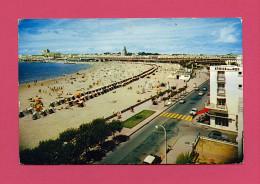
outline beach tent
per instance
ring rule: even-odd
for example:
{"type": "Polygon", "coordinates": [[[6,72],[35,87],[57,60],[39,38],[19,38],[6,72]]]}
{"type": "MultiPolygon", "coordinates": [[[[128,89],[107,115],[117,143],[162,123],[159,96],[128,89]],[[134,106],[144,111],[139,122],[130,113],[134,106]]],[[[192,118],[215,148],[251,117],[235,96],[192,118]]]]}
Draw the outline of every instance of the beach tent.
{"type": "Polygon", "coordinates": [[[89,100],[89,98],[87,94],[85,97],[85,101],[89,100]]]}
{"type": "Polygon", "coordinates": [[[41,118],[40,114],[38,113],[40,112],[35,111],[37,112],[34,112],[32,117],[34,121],[35,120],[41,118]]]}
{"type": "Polygon", "coordinates": [[[51,102],[49,106],[54,107],[56,106],[54,102],[51,102]]]}
{"type": "Polygon", "coordinates": [[[60,100],[61,104],[62,104],[66,102],[66,99],[64,98],[60,100]]]}
{"type": "Polygon", "coordinates": [[[38,112],[43,110],[42,105],[38,104],[36,107],[36,111],[38,111],[38,112]]]}
{"type": "Polygon", "coordinates": [[[33,112],[33,108],[31,106],[27,111],[27,112],[32,114],[33,112]]]}
{"type": "Polygon", "coordinates": [[[26,116],[27,114],[23,109],[21,112],[20,110],[19,116],[20,118],[26,116]]]}
{"type": "Polygon", "coordinates": [[[41,113],[43,116],[47,116],[48,114],[47,110],[45,109],[43,109],[41,113]]]}
{"type": "Polygon", "coordinates": [[[52,106],[51,108],[50,106],[49,111],[50,114],[55,113],[55,110],[52,106]]]}
{"type": "Polygon", "coordinates": [[[83,95],[80,99],[80,100],[85,102],[86,101],[84,96],[83,95]]]}
{"type": "Polygon", "coordinates": [[[77,98],[81,98],[81,94],[79,93],[78,93],[74,96],[77,98]]]}
{"type": "Polygon", "coordinates": [[[81,97],[86,95],[85,94],[83,91],[81,94],[81,97]]]}
{"type": "Polygon", "coordinates": [[[83,101],[81,101],[78,103],[78,107],[84,107],[85,105],[83,101]]]}
{"type": "Polygon", "coordinates": [[[74,101],[69,101],[69,106],[74,106],[75,105],[74,101]]]}
{"type": "Polygon", "coordinates": [[[61,105],[61,101],[59,99],[57,102],[56,100],[56,105],[61,105]]]}

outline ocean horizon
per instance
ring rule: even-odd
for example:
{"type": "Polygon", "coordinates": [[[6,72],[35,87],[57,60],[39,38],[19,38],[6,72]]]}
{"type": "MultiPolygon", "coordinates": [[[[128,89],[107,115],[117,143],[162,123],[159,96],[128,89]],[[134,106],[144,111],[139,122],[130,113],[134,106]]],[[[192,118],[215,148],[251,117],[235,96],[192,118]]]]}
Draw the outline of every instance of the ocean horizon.
{"type": "Polygon", "coordinates": [[[37,80],[38,81],[54,78],[75,73],[84,70],[91,68],[91,65],[87,64],[72,64],[56,63],[36,62],[28,63],[30,62],[23,62],[19,61],[18,63],[19,83],[20,84],[33,82],[37,80]]]}

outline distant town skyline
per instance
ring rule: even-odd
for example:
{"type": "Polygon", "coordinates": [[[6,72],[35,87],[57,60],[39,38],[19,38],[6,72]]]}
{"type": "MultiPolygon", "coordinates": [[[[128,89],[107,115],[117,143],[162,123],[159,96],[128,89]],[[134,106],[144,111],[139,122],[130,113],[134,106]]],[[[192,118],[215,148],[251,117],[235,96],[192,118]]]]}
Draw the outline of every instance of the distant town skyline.
{"type": "Polygon", "coordinates": [[[166,54],[205,54],[209,55],[226,54],[230,53],[235,54],[242,54],[242,20],[238,18],[148,18],[118,18],[114,19],[27,19],[19,20],[18,26],[19,44],[19,55],[31,55],[41,53],[43,49],[48,49],[52,52],[59,52],[65,54],[73,53],[78,54],[89,54],[110,52],[115,53],[121,52],[123,47],[126,46],[127,52],[133,53],[144,52],[166,54]]]}

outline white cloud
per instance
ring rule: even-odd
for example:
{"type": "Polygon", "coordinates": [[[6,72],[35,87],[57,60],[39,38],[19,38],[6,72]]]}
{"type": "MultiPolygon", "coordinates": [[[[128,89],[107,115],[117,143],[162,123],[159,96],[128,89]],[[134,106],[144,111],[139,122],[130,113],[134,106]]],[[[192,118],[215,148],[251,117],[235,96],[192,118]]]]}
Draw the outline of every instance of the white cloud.
{"type": "Polygon", "coordinates": [[[232,26],[228,26],[230,27],[225,27],[220,29],[219,33],[215,33],[214,35],[218,34],[218,39],[214,42],[219,43],[234,43],[238,42],[236,31],[236,29],[232,26]]]}

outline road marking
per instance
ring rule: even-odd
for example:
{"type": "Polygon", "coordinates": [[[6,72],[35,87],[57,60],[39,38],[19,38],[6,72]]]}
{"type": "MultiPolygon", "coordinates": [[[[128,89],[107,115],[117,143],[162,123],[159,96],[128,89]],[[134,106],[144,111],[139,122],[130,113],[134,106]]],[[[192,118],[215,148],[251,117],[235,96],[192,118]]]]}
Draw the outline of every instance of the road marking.
{"type": "Polygon", "coordinates": [[[185,114],[181,119],[183,119],[187,116],[185,114]]]}
{"type": "Polygon", "coordinates": [[[186,116],[188,117],[184,120],[189,120],[187,119],[191,116],[186,116]]]}
{"type": "Polygon", "coordinates": [[[190,117],[189,121],[192,121],[192,117],[190,117]]]}
{"type": "Polygon", "coordinates": [[[166,113],[162,116],[164,117],[169,113],[166,113]]]}
{"type": "Polygon", "coordinates": [[[176,119],[180,119],[183,115],[181,115],[176,119]]]}
{"type": "Polygon", "coordinates": [[[175,114],[174,112],[170,117],[172,118],[175,114]]]}
{"type": "Polygon", "coordinates": [[[179,116],[179,114],[175,114],[177,115],[173,118],[177,118],[175,117],[179,116]]]}
{"type": "Polygon", "coordinates": [[[170,114],[165,117],[169,117],[172,113],[168,113],[170,114]]]}
{"type": "Polygon", "coordinates": [[[164,111],[160,116],[162,116],[166,113],[164,111]]]}

